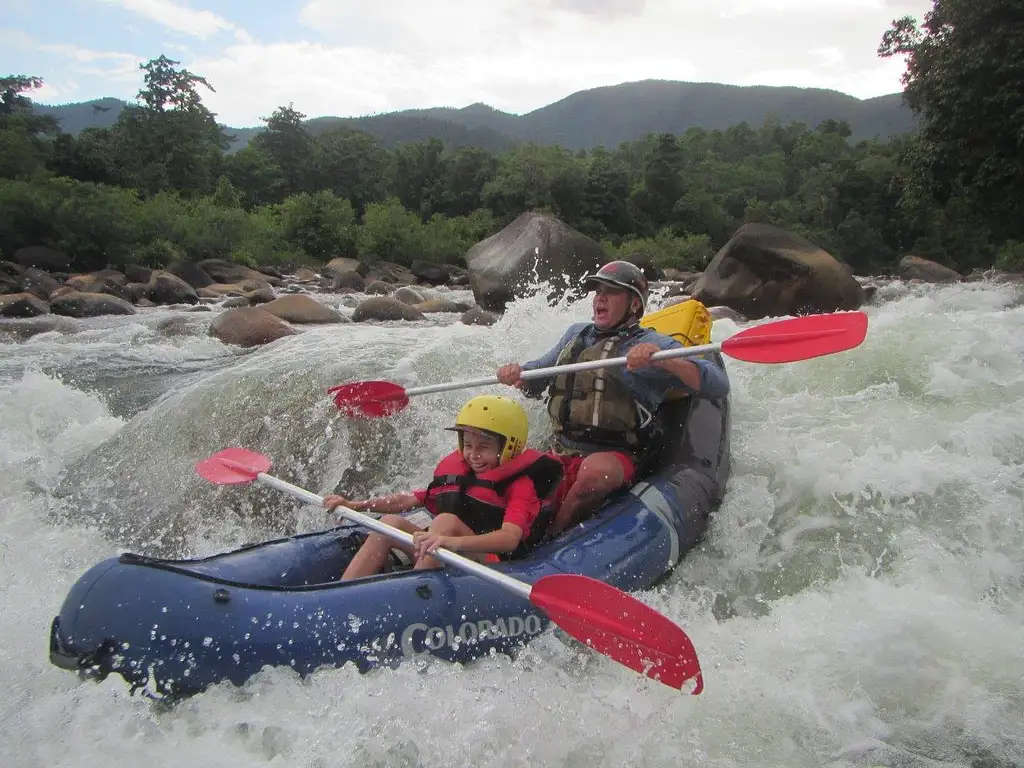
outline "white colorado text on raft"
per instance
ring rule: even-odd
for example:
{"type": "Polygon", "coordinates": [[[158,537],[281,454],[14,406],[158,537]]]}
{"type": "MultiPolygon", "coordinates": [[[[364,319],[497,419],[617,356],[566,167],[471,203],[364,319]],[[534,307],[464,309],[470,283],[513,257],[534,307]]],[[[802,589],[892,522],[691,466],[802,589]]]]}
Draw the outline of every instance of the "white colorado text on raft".
{"type": "Polygon", "coordinates": [[[530,614],[524,617],[520,616],[502,617],[492,621],[484,619],[475,622],[469,621],[462,623],[457,629],[450,625],[442,627],[416,623],[407,626],[401,636],[400,643],[403,655],[408,656],[419,655],[446,647],[457,649],[461,645],[502,637],[514,638],[525,634],[531,636],[540,634],[543,629],[543,622],[537,614],[530,614]],[[417,651],[415,647],[417,639],[425,650],[417,651]]]}

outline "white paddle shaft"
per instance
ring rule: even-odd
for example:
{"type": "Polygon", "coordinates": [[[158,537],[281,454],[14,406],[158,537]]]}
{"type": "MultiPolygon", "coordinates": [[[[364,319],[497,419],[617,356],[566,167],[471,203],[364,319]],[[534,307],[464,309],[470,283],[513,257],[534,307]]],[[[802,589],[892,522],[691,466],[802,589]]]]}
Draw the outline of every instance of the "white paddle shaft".
{"type": "MultiPolygon", "coordinates": [[[[622,366],[626,364],[627,357],[617,357],[521,371],[521,379],[526,380],[537,379],[562,374],[609,367],[622,366]]],[[[405,396],[411,396],[467,388],[486,386],[500,383],[496,377],[469,381],[451,382],[404,389],[405,396]]],[[[696,356],[721,351],[721,343],[710,344],[665,350],[655,353],[651,359],[655,361],[677,358],[696,356]]]]}
{"type": "MultiPolygon", "coordinates": [[[[529,600],[532,589],[531,585],[494,570],[474,560],[464,557],[444,548],[439,548],[430,554],[451,566],[464,570],[529,600]]],[[[388,525],[374,518],[343,506],[336,508],[343,517],[363,527],[393,539],[407,546],[413,547],[413,535],[388,525]]],[[[256,477],[257,481],[313,505],[323,507],[324,498],[274,476],[261,472],[256,477]]]]}

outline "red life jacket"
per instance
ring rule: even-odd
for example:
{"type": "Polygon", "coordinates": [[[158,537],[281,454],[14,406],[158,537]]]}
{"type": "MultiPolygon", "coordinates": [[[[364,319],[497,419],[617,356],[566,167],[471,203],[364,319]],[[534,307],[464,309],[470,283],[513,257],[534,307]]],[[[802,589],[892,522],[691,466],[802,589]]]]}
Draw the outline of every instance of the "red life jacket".
{"type": "MultiPolygon", "coordinates": [[[[439,462],[434,472],[434,478],[427,488],[425,506],[434,515],[445,513],[455,514],[476,534],[487,533],[502,528],[507,501],[504,494],[513,481],[525,475],[530,478],[542,503],[541,513],[531,526],[530,533],[511,556],[519,556],[542,536],[554,512],[550,504],[546,505],[542,501],[556,490],[563,476],[562,464],[556,459],[535,449],[526,449],[517,457],[479,475],[474,473],[459,451],[454,451],[439,462]]],[[[502,558],[510,556],[503,552],[502,558]]]]}

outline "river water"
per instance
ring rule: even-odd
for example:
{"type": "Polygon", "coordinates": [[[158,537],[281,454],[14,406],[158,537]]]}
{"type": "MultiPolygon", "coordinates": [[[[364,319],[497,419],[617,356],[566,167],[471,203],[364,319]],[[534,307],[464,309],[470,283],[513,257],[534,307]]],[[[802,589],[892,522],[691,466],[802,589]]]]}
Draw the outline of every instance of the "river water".
{"type": "MultiPolygon", "coordinates": [[[[204,334],[212,313],[153,309],[134,316],[83,320],[77,333],[48,332],[26,340],[0,335],[0,766],[20,766],[584,766],[1024,766],[1024,293],[1019,286],[984,282],[944,287],[895,284],[880,290],[864,345],[844,354],[779,366],[729,362],[733,404],[733,475],[706,539],[659,589],[638,595],[687,629],[704,665],[706,690],[700,697],[682,695],[600,657],[581,653],[548,632],[514,660],[495,658],[462,667],[436,662],[361,675],[351,669],[323,670],[303,680],[287,669],[267,669],[241,689],[225,684],[170,708],[129,692],[121,678],[89,683],[48,664],[48,626],[74,580],[93,563],[125,549],[176,556],[209,554],[244,543],[332,524],[324,513],[262,488],[214,488],[194,476],[193,462],[231,444],[270,455],[276,474],[321,494],[340,484],[355,494],[419,486],[451,442],[445,427],[469,391],[423,396],[387,422],[349,422],[339,417],[324,391],[330,384],[368,378],[394,379],[406,386],[487,376],[503,361],[530,359],[554,342],[568,323],[588,317],[587,302],[519,300],[493,328],[463,327],[452,314],[419,323],[323,326],[252,351],[228,347],[204,334]]],[[[743,326],[724,319],[714,323],[714,341],[725,339],[743,326]]],[[[544,431],[542,405],[528,403],[533,432],[544,431]]]]}

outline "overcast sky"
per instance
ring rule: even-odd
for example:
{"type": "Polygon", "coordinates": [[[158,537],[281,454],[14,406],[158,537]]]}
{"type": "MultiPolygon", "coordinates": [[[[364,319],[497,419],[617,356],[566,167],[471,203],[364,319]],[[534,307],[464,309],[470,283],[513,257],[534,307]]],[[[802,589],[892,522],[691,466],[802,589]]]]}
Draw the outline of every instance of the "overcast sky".
{"type": "Polygon", "coordinates": [[[528,112],[583,89],[646,79],[657,79],[830,88],[863,98],[899,91],[903,61],[877,59],[876,48],[891,19],[909,14],[920,19],[931,7],[931,0],[308,0],[4,0],[0,21],[0,73],[41,75],[47,84],[34,98],[43,103],[61,103],[108,96],[133,99],[142,82],[137,64],[164,53],[208,79],[218,92],[203,96],[220,121],[235,127],[255,125],[277,106],[290,103],[309,116],[353,116],[418,107],[467,105],[479,101],[512,113],[528,112]]]}

